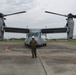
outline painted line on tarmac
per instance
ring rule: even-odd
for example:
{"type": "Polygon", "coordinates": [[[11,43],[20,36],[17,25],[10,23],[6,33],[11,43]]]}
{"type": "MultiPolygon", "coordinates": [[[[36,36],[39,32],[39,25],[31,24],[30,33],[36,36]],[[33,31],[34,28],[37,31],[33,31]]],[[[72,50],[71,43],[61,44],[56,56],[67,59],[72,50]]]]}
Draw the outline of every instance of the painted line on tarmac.
{"type": "Polygon", "coordinates": [[[11,47],[9,47],[4,48],[8,51],[12,50],[9,48],[11,47]]]}
{"type": "Polygon", "coordinates": [[[24,55],[29,56],[31,56],[31,54],[26,54],[18,51],[18,52],[14,50],[15,51],[11,50],[11,47],[6,47],[6,49],[7,51],[15,53],[24,55]]]}

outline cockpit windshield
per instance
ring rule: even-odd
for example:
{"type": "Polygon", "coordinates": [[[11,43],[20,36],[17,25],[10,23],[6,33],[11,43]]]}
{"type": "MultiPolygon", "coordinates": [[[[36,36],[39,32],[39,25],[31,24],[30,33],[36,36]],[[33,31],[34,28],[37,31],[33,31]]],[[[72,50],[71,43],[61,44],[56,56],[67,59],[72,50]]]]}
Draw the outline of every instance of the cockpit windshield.
{"type": "Polygon", "coordinates": [[[30,33],[29,32],[28,37],[32,37],[33,36],[38,37],[38,32],[36,33],[30,33]]]}

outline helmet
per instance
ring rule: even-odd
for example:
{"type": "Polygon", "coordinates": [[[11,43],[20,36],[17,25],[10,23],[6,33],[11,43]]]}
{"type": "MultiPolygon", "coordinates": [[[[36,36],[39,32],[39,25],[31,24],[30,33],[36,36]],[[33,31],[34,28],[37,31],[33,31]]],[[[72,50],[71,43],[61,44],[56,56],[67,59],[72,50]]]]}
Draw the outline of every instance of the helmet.
{"type": "Polygon", "coordinates": [[[33,35],[32,38],[35,38],[33,35]]]}
{"type": "Polygon", "coordinates": [[[68,16],[68,18],[73,18],[73,17],[72,13],[69,13],[68,16]]]}

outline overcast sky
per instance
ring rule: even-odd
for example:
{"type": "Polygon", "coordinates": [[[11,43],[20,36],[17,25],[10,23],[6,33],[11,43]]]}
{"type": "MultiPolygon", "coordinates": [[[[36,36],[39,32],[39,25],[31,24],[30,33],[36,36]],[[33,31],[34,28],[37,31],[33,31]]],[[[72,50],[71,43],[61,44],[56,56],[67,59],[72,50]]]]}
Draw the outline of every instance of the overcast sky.
{"type": "MultiPolygon", "coordinates": [[[[13,27],[26,28],[28,25],[28,28],[45,28],[47,25],[47,28],[49,28],[64,27],[66,24],[66,18],[64,17],[51,14],[45,13],[46,9],[48,11],[50,11],[66,15],[70,13],[73,13],[75,16],[76,12],[76,0],[0,0],[0,12],[4,14],[7,14],[21,11],[25,11],[27,12],[22,14],[11,16],[5,17],[8,19],[4,22],[7,24],[5,25],[9,27],[13,27]]],[[[5,33],[4,36],[6,38],[15,37],[19,37],[19,38],[21,37],[25,37],[25,34],[13,33],[9,34],[11,33],[5,33]]],[[[62,37],[60,38],[66,37],[66,33],[62,33],[64,34],[52,34],[48,35],[48,38],[58,38],[62,37]]],[[[74,29],[74,35],[76,35],[76,20],[74,19],[75,24],[74,29]]]]}

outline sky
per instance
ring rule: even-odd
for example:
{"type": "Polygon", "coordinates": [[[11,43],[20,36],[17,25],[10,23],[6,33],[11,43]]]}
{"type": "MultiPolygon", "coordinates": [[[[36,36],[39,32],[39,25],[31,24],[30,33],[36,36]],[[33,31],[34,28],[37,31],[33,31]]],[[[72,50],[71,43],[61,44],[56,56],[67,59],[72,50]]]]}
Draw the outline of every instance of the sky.
{"type": "MultiPolygon", "coordinates": [[[[4,14],[8,14],[21,11],[26,11],[26,13],[15,15],[11,16],[7,16],[5,21],[6,25],[6,26],[11,27],[25,28],[29,27],[27,28],[41,28],[39,29],[47,27],[48,28],[52,28],[65,27],[66,23],[66,17],[64,17],[56,15],[45,13],[45,11],[49,11],[62,14],[65,15],[69,14],[70,13],[74,14],[75,16],[76,14],[76,0],[0,0],[0,12],[4,14]]],[[[26,37],[26,34],[14,33],[6,33],[5,31],[4,38],[12,38],[16,37],[19,38],[26,37]]],[[[63,38],[67,36],[67,34],[66,33],[62,33],[56,34],[58,33],[54,34],[56,33],[47,35],[48,38],[63,38]]],[[[76,35],[76,19],[74,19],[75,24],[74,29],[74,35],[76,35]]]]}

